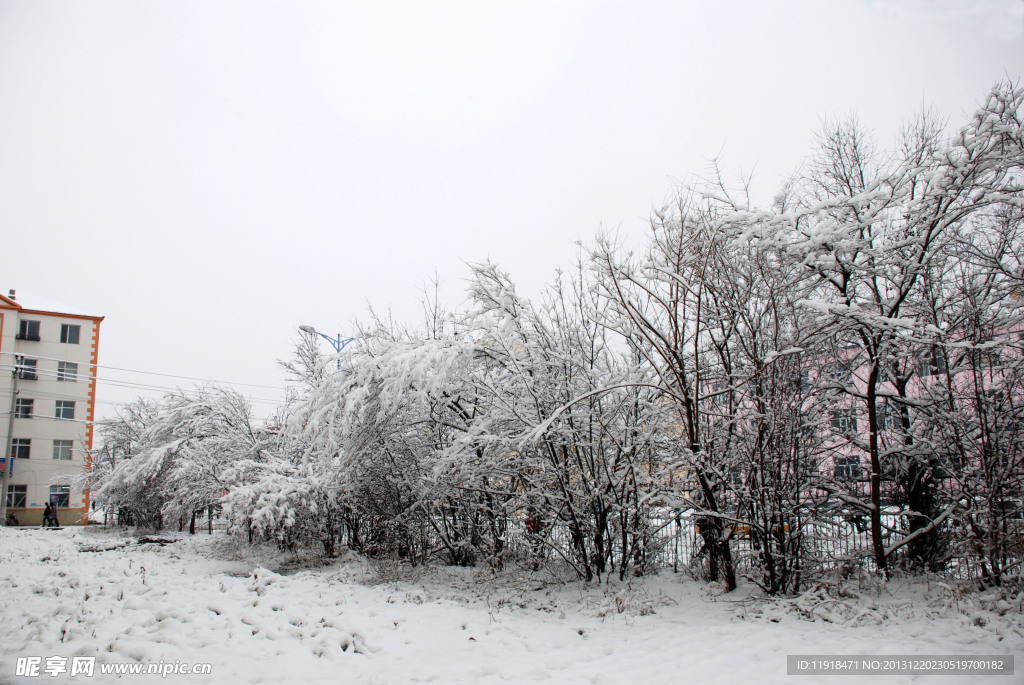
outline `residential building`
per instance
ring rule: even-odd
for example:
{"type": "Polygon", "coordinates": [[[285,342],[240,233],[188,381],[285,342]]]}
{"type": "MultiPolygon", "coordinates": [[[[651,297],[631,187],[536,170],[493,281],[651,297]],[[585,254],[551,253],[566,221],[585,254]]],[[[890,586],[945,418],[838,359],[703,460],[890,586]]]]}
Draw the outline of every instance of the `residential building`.
{"type": "Polygon", "coordinates": [[[0,445],[4,450],[2,463],[6,514],[13,514],[20,525],[40,525],[46,502],[56,506],[60,525],[84,524],[89,507],[89,493],[77,487],[72,479],[88,470],[96,401],[96,370],[100,324],[104,317],[85,313],[75,308],[11,292],[6,296],[0,295],[0,405],[4,414],[0,424],[0,445]]]}

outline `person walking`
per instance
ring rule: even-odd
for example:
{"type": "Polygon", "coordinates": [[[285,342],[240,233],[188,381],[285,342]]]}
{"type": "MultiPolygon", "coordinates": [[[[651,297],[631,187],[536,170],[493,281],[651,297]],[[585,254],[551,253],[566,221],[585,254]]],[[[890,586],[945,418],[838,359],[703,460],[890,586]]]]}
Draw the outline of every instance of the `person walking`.
{"type": "Polygon", "coordinates": [[[52,511],[51,504],[47,502],[44,509],[41,527],[49,527],[51,520],[52,515],[52,511]]]}

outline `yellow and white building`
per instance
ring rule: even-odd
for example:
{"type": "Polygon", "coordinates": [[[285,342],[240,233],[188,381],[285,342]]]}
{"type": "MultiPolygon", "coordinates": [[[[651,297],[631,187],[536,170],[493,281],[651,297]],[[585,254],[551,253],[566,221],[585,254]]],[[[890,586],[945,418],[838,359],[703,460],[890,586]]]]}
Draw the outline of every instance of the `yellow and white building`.
{"type": "Polygon", "coordinates": [[[40,525],[46,502],[57,505],[59,525],[83,524],[89,509],[89,493],[74,486],[73,479],[88,470],[96,402],[96,370],[100,324],[104,317],[87,314],[70,307],[29,296],[18,296],[12,289],[7,296],[0,295],[0,418],[0,447],[3,451],[3,481],[6,485],[6,513],[14,515],[20,525],[40,525]]]}

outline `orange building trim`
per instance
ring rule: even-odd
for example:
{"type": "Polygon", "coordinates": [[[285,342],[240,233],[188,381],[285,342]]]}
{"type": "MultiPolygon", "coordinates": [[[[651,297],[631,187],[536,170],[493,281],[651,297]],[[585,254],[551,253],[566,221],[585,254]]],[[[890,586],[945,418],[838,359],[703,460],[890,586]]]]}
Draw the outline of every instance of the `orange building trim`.
{"type": "Polygon", "coordinates": [[[105,317],[99,317],[87,315],[73,314],[58,312],[53,312],[42,310],[37,310],[20,308],[21,314],[35,314],[49,316],[58,316],[62,318],[68,318],[94,321],[98,322],[102,321],[105,317]]]}
{"type": "MultiPolygon", "coordinates": [[[[87,451],[86,460],[86,472],[92,471],[92,457],[94,430],[94,421],[96,405],[96,392],[98,372],[98,342],[102,318],[94,318],[95,325],[91,343],[91,367],[89,395],[89,403],[87,413],[86,440],[87,451]]],[[[87,517],[90,509],[91,490],[83,490],[84,513],[87,517]]]]}

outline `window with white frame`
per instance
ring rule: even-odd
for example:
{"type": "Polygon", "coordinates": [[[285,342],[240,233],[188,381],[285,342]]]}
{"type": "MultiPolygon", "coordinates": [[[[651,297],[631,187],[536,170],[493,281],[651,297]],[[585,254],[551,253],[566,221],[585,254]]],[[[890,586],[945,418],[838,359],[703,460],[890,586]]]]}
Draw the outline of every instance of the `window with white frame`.
{"type": "Polygon", "coordinates": [[[80,334],[80,325],[61,324],[60,343],[75,344],[79,344],[80,334]]]}
{"type": "Polygon", "coordinates": [[[29,419],[33,417],[34,411],[34,399],[16,398],[15,405],[15,417],[18,418],[29,419]]]}
{"type": "Polygon", "coordinates": [[[30,457],[31,441],[30,439],[25,439],[17,438],[12,440],[11,453],[12,458],[28,459],[30,457]]]}
{"type": "Polygon", "coordinates": [[[836,479],[845,480],[854,480],[859,479],[862,475],[862,466],[859,457],[846,455],[835,456],[834,463],[834,475],[836,479]]]}
{"type": "Polygon", "coordinates": [[[6,496],[6,506],[9,508],[26,508],[27,496],[27,485],[21,485],[9,484],[6,496]]]}
{"type": "Polygon", "coordinates": [[[57,381],[70,382],[77,382],[78,364],[72,362],[58,361],[57,381]]]}
{"type": "Polygon", "coordinates": [[[65,419],[70,420],[75,418],[75,401],[57,400],[55,404],[55,418],[60,419],[65,419]]]}
{"type": "Polygon", "coordinates": [[[18,377],[22,380],[38,380],[37,370],[38,372],[38,360],[21,357],[17,362],[18,377]]]}
{"type": "Polygon", "coordinates": [[[58,507],[65,508],[69,506],[70,494],[70,490],[69,486],[50,486],[50,491],[49,500],[52,505],[58,507]]]}
{"type": "Polygon", "coordinates": [[[854,410],[850,408],[842,409],[832,410],[831,415],[831,425],[833,430],[838,433],[845,434],[857,433],[857,418],[854,410]]]}
{"type": "Polygon", "coordinates": [[[72,460],[73,440],[53,440],[53,459],[58,460],[72,460]]]}

